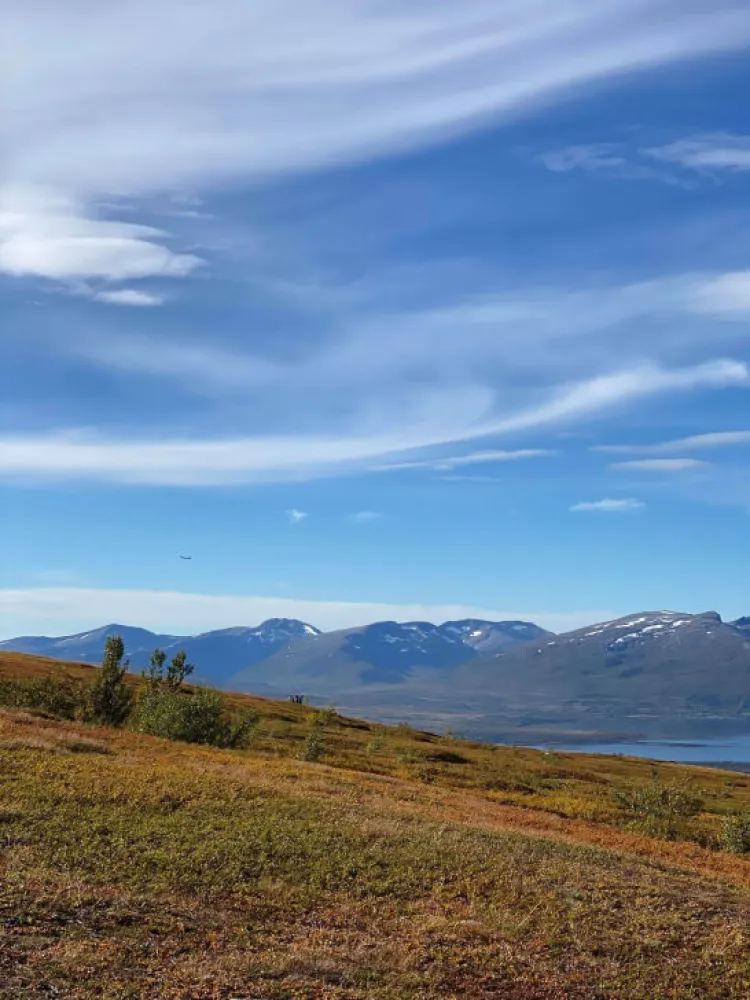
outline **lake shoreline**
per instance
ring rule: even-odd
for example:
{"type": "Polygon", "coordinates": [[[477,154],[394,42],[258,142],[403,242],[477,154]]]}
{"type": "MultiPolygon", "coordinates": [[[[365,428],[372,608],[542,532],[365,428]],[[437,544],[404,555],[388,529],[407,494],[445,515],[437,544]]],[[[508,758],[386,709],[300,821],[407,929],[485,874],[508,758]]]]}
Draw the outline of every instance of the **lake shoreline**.
{"type": "Polygon", "coordinates": [[[599,754],[609,756],[628,756],[651,760],[727,769],[750,773],[750,734],[742,736],[688,740],[649,739],[608,740],[604,742],[572,742],[553,739],[535,743],[534,748],[549,752],[599,754]]]}

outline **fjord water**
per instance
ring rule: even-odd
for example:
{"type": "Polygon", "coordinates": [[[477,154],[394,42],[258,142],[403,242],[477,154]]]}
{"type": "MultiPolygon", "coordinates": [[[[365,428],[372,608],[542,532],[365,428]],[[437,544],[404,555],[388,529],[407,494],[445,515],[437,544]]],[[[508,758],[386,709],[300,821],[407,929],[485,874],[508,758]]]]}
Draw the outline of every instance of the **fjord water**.
{"type": "Polygon", "coordinates": [[[742,767],[742,769],[750,771],[750,734],[739,736],[694,740],[646,740],[629,742],[576,744],[547,743],[539,749],[585,753],[627,755],[662,761],[696,764],[709,764],[715,766],[722,764],[742,767]]]}

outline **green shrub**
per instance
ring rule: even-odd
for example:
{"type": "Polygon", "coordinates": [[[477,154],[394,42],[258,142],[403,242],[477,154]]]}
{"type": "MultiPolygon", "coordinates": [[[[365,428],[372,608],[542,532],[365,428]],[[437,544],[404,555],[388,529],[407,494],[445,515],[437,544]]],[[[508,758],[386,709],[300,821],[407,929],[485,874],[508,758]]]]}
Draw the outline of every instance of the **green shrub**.
{"type": "Polygon", "coordinates": [[[316,713],[316,717],[320,724],[324,728],[334,721],[336,714],[335,705],[332,703],[324,709],[318,709],[316,713]]]}
{"type": "Polygon", "coordinates": [[[368,755],[372,755],[380,753],[383,747],[383,740],[385,731],[383,726],[374,726],[372,730],[372,735],[365,747],[365,751],[368,755]]]}
{"type": "Polygon", "coordinates": [[[193,673],[194,666],[187,662],[185,651],[177,652],[165,669],[166,654],[157,647],[151,655],[149,667],[144,673],[144,684],[135,713],[134,728],[143,733],[173,740],[211,745],[222,748],[236,748],[248,745],[257,728],[258,716],[253,713],[247,713],[237,719],[227,718],[220,692],[205,688],[186,690],[182,687],[186,677],[193,673]]]}
{"type": "Polygon", "coordinates": [[[240,748],[249,745],[258,723],[258,716],[249,712],[235,720],[226,716],[220,692],[200,687],[192,692],[176,691],[165,689],[145,689],[138,703],[134,727],[138,732],[183,742],[207,744],[222,748],[240,748]]]}
{"type": "Polygon", "coordinates": [[[722,826],[720,840],[721,849],[737,854],[743,854],[750,853],[750,812],[744,812],[725,816],[722,826]]]}
{"type": "Polygon", "coordinates": [[[0,680],[0,704],[13,708],[20,708],[38,711],[64,719],[73,720],[82,715],[85,701],[85,692],[82,684],[63,674],[58,674],[49,677],[0,680]]]}
{"type": "Polygon", "coordinates": [[[235,722],[225,716],[222,697],[219,691],[200,687],[190,696],[183,696],[183,731],[178,738],[188,742],[205,743],[224,748],[236,748],[247,745],[258,721],[257,715],[247,713],[235,722]]]}
{"type": "Polygon", "coordinates": [[[142,692],[138,700],[134,716],[133,727],[136,731],[147,734],[173,740],[180,739],[183,731],[183,699],[177,694],[163,690],[154,690],[147,687],[142,692]]]}
{"type": "Polygon", "coordinates": [[[309,762],[319,761],[325,749],[324,740],[324,728],[335,718],[335,709],[332,705],[325,709],[316,711],[308,716],[309,730],[302,748],[298,756],[301,760],[309,762]]]}
{"type": "Polygon", "coordinates": [[[305,740],[302,750],[299,755],[299,759],[309,762],[314,762],[319,761],[324,751],[323,728],[318,725],[314,725],[310,730],[305,740]]]}
{"type": "Polygon", "coordinates": [[[687,821],[698,814],[703,806],[702,798],[685,785],[669,785],[662,783],[655,771],[647,785],[630,785],[614,792],[614,799],[617,805],[634,818],[631,825],[650,836],[671,839],[680,832],[685,832],[687,821]]]}

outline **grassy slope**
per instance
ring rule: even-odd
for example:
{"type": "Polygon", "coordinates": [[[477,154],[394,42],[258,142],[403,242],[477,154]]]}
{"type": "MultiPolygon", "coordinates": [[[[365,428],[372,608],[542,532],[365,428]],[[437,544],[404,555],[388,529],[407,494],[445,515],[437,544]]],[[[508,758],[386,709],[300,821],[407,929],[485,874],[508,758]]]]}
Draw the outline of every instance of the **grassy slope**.
{"type": "MultiPolygon", "coordinates": [[[[687,843],[654,841],[626,830],[611,797],[612,787],[649,778],[649,765],[641,761],[506,750],[336,718],[326,730],[323,762],[309,765],[296,759],[308,727],[305,707],[233,696],[233,705],[258,709],[264,721],[250,751],[232,752],[176,744],[122,732],[91,729],[19,713],[0,712],[0,997],[337,998],[501,997],[516,1000],[551,998],[744,998],[750,995],[750,862],[687,843]]],[[[664,780],[686,777],[703,793],[707,811],[697,822],[709,837],[723,811],[750,806],[750,776],[659,765],[664,780]]],[[[59,670],[57,663],[0,654],[0,676],[59,670]]]]}

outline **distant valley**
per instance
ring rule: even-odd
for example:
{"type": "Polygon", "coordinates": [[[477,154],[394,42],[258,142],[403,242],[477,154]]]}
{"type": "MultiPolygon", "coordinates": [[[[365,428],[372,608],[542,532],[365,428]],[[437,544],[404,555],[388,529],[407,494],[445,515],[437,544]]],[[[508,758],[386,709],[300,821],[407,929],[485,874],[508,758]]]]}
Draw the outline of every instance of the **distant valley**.
{"type": "Polygon", "coordinates": [[[404,720],[432,729],[453,728],[488,739],[533,742],[558,735],[583,740],[602,736],[680,738],[750,732],[750,617],[726,623],[714,611],[696,615],[664,611],[644,612],[556,636],[531,622],[466,620],[434,624],[426,622],[379,622],[357,628],[324,633],[310,624],[290,619],[271,619],[258,626],[230,628],[194,636],[176,636],[115,624],[67,637],[23,637],[0,642],[0,649],[91,663],[100,662],[107,635],[121,634],[133,669],[142,669],[157,645],[170,655],[183,648],[196,667],[196,680],[222,688],[284,697],[300,693],[314,702],[334,701],[340,710],[390,722],[404,720]]]}

